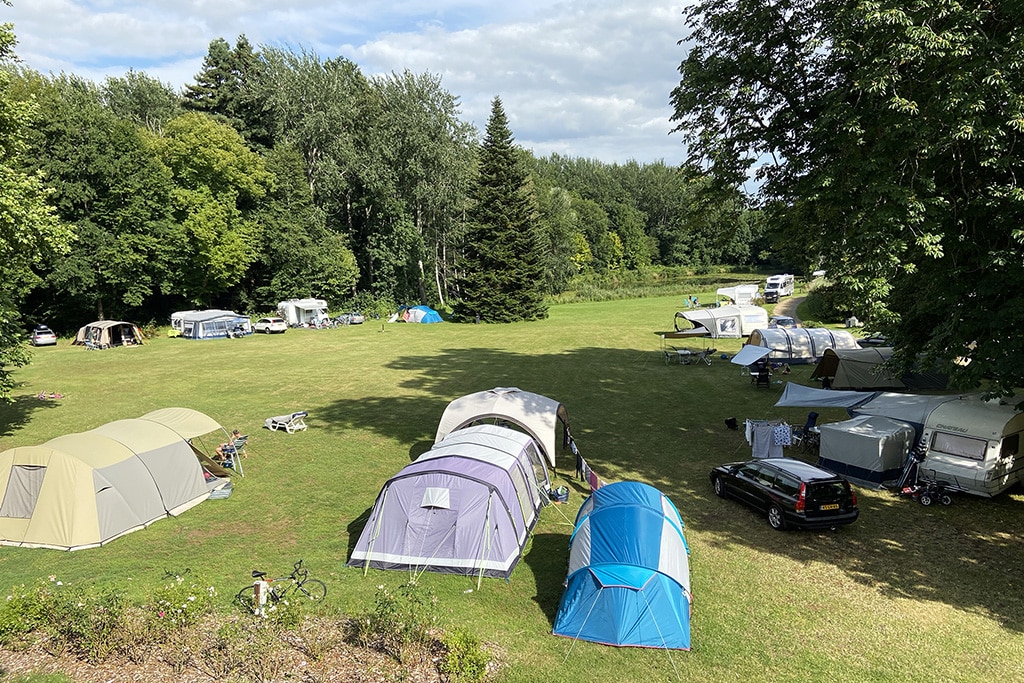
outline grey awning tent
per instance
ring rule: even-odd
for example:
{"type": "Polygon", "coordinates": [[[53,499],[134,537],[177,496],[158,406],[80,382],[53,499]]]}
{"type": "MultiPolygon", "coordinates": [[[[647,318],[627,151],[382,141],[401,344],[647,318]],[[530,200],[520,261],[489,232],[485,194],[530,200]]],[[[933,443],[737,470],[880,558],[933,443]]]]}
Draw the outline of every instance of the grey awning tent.
{"type": "Polygon", "coordinates": [[[863,415],[841,422],[819,425],[820,441],[818,465],[843,476],[860,485],[877,488],[884,482],[897,480],[906,461],[907,454],[916,439],[913,427],[907,423],[876,415],[863,415]]]}
{"type": "Polygon", "coordinates": [[[915,429],[919,438],[929,417],[935,408],[943,404],[963,397],[959,395],[915,395],[890,392],[881,392],[874,395],[872,399],[854,407],[850,412],[854,415],[881,415],[911,424],[915,429]]]}
{"type": "Polygon", "coordinates": [[[563,434],[569,427],[569,420],[565,406],[556,400],[514,387],[497,387],[456,398],[447,406],[439,422],[435,437],[435,443],[439,443],[450,433],[468,426],[493,421],[509,423],[523,430],[536,440],[550,466],[554,468],[556,463],[558,424],[562,424],[563,434]]]}
{"type": "Polygon", "coordinates": [[[884,365],[892,356],[892,347],[874,347],[861,349],[829,349],[825,351],[810,378],[831,378],[832,387],[836,389],[905,389],[906,385],[897,377],[893,376],[884,365]]]}
{"type": "Polygon", "coordinates": [[[775,407],[843,408],[850,409],[870,401],[876,396],[877,392],[840,391],[819,389],[790,382],[785,385],[781,398],[775,403],[775,407]]]}
{"type": "Polygon", "coordinates": [[[768,314],[764,308],[750,305],[733,305],[714,308],[708,308],[676,312],[675,317],[675,327],[678,331],[693,328],[704,328],[712,338],[740,338],[746,336],[759,327],[768,327],[768,314]]]}

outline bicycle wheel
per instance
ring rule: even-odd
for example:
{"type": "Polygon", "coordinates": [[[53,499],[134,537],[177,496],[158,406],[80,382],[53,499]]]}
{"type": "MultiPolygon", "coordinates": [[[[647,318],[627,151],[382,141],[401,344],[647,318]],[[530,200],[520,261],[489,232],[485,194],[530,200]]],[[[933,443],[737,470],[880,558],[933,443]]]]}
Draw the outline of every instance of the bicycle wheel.
{"type": "Polygon", "coordinates": [[[255,587],[252,585],[248,585],[240,590],[235,597],[235,602],[248,612],[252,614],[258,613],[258,610],[255,599],[255,587]]]}
{"type": "Polygon", "coordinates": [[[296,590],[307,598],[313,601],[319,601],[324,599],[327,591],[326,586],[322,581],[315,579],[307,579],[300,584],[296,584],[296,590]]]}

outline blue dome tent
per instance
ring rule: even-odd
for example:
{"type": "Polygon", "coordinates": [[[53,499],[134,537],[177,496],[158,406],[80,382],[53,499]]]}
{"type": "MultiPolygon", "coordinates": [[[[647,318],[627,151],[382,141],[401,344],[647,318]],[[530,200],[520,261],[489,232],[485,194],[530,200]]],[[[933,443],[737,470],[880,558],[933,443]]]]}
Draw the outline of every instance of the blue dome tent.
{"type": "Polygon", "coordinates": [[[620,482],[599,488],[585,501],[578,514],[571,539],[568,577],[552,631],[557,635],[611,645],[690,650],[690,618],[691,598],[687,546],[679,513],[669,499],[651,486],[637,482],[620,482]]]}

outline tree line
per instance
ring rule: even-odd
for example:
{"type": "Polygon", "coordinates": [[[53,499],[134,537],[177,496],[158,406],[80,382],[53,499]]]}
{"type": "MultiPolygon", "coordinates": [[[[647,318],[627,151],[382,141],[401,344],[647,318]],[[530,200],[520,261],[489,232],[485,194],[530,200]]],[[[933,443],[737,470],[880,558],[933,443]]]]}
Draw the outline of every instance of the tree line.
{"type": "MultiPolygon", "coordinates": [[[[176,309],[215,307],[254,313],[271,311],[281,299],[314,295],[335,306],[387,310],[403,303],[426,303],[485,320],[529,319],[540,314],[509,293],[527,287],[529,301],[565,290],[576,275],[666,265],[699,268],[724,262],[747,263],[759,235],[757,221],[746,221],[739,194],[711,216],[693,203],[693,182],[662,163],[620,165],[556,156],[541,159],[516,146],[505,121],[504,162],[520,169],[518,186],[493,187],[498,196],[487,199],[487,140],[460,117],[459,102],[436,75],[406,72],[367,78],[353,61],[271,47],[254,48],[243,35],[232,45],[225,39],[212,40],[201,71],[180,92],[138,70],[95,83],[72,74],[42,75],[6,58],[3,100],[33,107],[24,123],[22,150],[11,167],[39,181],[55,217],[72,235],[59,252],[33,262],[13,302],[28,323],[45,321],[65,332],[96,318],[162,322],[176,309]],[[514,254],[531,254],[529,265],[501,257],[494,249],[503,240],[480,230],[502,216],[509,202],[519,202],[514,254]],[[495,299],[485,307],[465,295],[495,299]]],[[[505,116],[499,99],[491,119],[505,116]]]]}

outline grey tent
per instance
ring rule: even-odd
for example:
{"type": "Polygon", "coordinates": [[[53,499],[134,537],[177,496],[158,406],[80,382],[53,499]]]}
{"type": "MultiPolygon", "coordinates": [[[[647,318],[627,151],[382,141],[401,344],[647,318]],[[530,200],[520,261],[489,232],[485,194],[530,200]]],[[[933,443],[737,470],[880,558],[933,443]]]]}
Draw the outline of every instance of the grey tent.
{"type": "Polygon", "coordinates": [[[944,403],[958,399],[959,395],[924,395],[906,394],[891,392],[880,392],[868,400],[850,409],[851,415],[880,415],[910,424],[915,430],[916,438],[920,438],[923,432],[925,424],[929,416],[935,408],[944,403]]]}
{"type": "Polygon", "coordinates": [[[364,568],[399,569],[414,572],[428,571],[476,576],[509,577],[522,555],[542,506],[548,502],[548,483],[545,464],[533,438],[522,432],[495,425],[477,425],[453,431],[384,484],[347,564],[364,568]]]}
{"type": "Polygon", "coordinates": [[[819,425],[820,440],[819,465],[862,485],[878,488],[883,482],[896,480],[905,464],[907,455],[914,441],[914,429],[910,424],[880,416],[865,415],[841,422],[819,425]]]}
{"type": "Polygon", "coordinates": [[[844,330],[835,330],[824,328],[770,328],[766,325],[750,332],[747,344],[772,349],[767,359],[772,362],[783,362],[793,364],[815,363],[828,349],[858,349],[855,339],[852,334],[844,330]]]}

